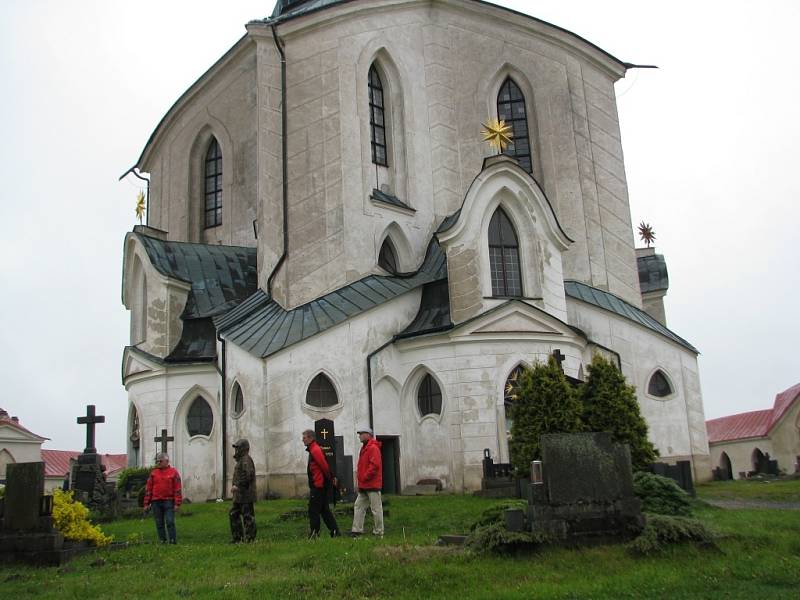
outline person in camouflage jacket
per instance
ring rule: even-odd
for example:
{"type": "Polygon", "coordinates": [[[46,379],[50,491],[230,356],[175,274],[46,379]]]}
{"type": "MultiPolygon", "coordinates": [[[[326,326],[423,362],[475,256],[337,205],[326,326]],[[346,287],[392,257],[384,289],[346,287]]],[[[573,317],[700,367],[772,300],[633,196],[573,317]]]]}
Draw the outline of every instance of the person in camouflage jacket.
{"type": "Polygon", "coordinates": [[[245,439],[240,439],[233,444],[236,463],[233,474],[232,483],[233,503],[229,513],[232,543],[251,542],[256,538],[256,526],[254,512],[254,503],[256,499],[256,490],[255,469],[253,461],[249,454],[249,441],[245,439]]]}

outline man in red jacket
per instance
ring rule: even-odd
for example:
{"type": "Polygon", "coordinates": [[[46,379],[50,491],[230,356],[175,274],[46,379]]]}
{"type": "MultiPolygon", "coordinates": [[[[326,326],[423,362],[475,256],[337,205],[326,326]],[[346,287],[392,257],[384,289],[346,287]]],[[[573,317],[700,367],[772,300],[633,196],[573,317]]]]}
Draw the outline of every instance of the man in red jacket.
{"type": "Polygon", "coordinates": [[[158,453],[157,458],[157,467],[153,469],[146,483],[146,488],[144,500],[144,509],[146,513],[151,507],[156,523],[158,538],[161,543],[166,543],[168,538],[170,544],[176,544],[176,532],[174,514],[179,510],[182,499],[181,479],[177,470],[169,465],[169,456],[165,453],[158,453]]]}
{"type": "Polygon", "coordinates": [[[331,537],[337,537],[341,535],[335,518],[328,505],[328,491],[332,485],[336,485],[336,480],[332,475],[325,455],[315,439],[315,432],[311,430],[305,430],[302,435],[302,440],[308,454],[307,472],[310,492],[308,510],[310,526],[309,540],[319,538],[320,528],[320,515],[324,521],[330,532],[331,537]]]}
{"type": "Polygon", "coordinates": [[[384,527],[381,492],[382,486],[382,473],[381,442],[374,439],[373,429],[366,427],[358,431],[359,437],[362,444],[357,465],[357,478],[358,496],[355,502],[351,536],[356,537],[362,535],[367,506],[370,507],[374,519],[373,534],[382,538],[384,531],[384,527]]]}

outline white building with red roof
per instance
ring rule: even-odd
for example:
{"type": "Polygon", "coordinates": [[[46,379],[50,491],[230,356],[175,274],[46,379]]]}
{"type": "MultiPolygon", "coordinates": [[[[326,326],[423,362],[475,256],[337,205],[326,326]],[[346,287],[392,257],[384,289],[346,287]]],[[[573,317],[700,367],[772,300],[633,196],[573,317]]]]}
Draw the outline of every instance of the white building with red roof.
{"type": "Polygon", "coordinates": [[[771,459],[777,462],[778,469],[790,473],[795,472],[800,461],[800,382],[784,391],[777,394],[772,408],[731,415],[706,421],[712,464],[717,467],[730,478],[737,478],[747,474],[765,472],[771,459]]]}

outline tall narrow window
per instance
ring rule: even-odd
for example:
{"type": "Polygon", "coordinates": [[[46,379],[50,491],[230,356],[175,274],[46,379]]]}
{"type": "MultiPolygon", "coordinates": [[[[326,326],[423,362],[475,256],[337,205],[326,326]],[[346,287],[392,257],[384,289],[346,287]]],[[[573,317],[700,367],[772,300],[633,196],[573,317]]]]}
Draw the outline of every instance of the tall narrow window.
{"type": "Polygon", "coordinates": [[[212,138],[205,159],[205,167],[204,171],[205,175],[205,227],[209,228],[218,226],[222,224],[222,156],[220,148],[216,138],[212,138]]]}
{"type": "Polygon", "coordinates": [[[499,207],[495,212],[490,222],[488,234],[491,277],[492,285],[492,295],[497,296],[521,296],[522,292],[518,242],[517,237],[512,224],[503,210],[499,207]]]}
{"type": "Polygon", "coordinates": [[[421,416],[432,415],[437,415],[441,414],[442,404],[442,395],[438,384],[430,374],[427,374],[422,380],[419,387],[417,396],[419,412],[421,416]]]}
{"type": "Polygon", "coordinates": [[[532,163],[525,99],[520,89],[509,76],[502,85],[498,94],[497,103],[498,118],[505,121],[507,125],[512,126],[513,136],[513,142],[506,147],[505,154],[514,157],[525,171],[532,174],[532,163]]]}
{"type": "Polygon", "coordinates": [[[314,407],[322,408],[334,406],[338,403],[338,398],[336,392],[332,383],[324,374],[320,373],[310,383],[307,391],[306,400],[307,404],[314,407]]]}
{"type": "Polygon", "coordinates": [[[378,165],[384,166],[388,166],[385,116],[384,89],[380,77],[374,65],[372,65],[369,70],[368,79],[370,114],[371,145],[372,151],[372,162],[378,165]]]}
{"type": "Polygon", "coordinates": [[[244,408],[244,403],[243,392],[241,387],[238,382],[236,382],[233,389],[233,416],[238,417],[243,412],[244,408]]]}
{"type": "Polygon", "coordinates": [[[203,398],[198,396],[193,402],[189,409],[187,416],[186,423],[189,436],[201,435],[208,436],[211,434],[213,423],[213,414],[210,406],[203,398]]]}
{"type": "Polygon", "coordinates": [[[379,255],[378,264],[381,268],[390,273],[394,274],[398,273],[396,255],[392,245],[388,238],[383,241],[379,255]]]}

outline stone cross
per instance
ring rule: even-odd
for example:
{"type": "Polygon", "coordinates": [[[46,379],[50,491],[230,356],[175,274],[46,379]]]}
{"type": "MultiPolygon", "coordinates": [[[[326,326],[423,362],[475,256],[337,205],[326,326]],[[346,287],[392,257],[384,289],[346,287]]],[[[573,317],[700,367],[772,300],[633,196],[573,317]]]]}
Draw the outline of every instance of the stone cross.
{"type": "Polygon", "coordinates": [[[95,415],[95,405],[87,405],[87,412],[86,416],[77,418],[77,424],[85,424],[87,427],[86,440],[86,447],[84,450],[84,454],[96,454],[97,452],[95,445],[95,424],[105,422],[105,416],[95,415]]]}
{"type": "Polygon", "coordinates": [[[563,368],[562,364],[566,357],[566,356],[561,353],[560,349],[554,349],[552,353],[553,358],[554,358],[562,372],[563,372],[563,368]]]}
{"type": "Polygon", "coordinates": [[[167,454],[167,443],[174,441],[174,436],[167,436],[167,429],[161,429],[161,436],[156,436],[154,439],[155,442],[161,442],[161,452],[167,454]]]}

